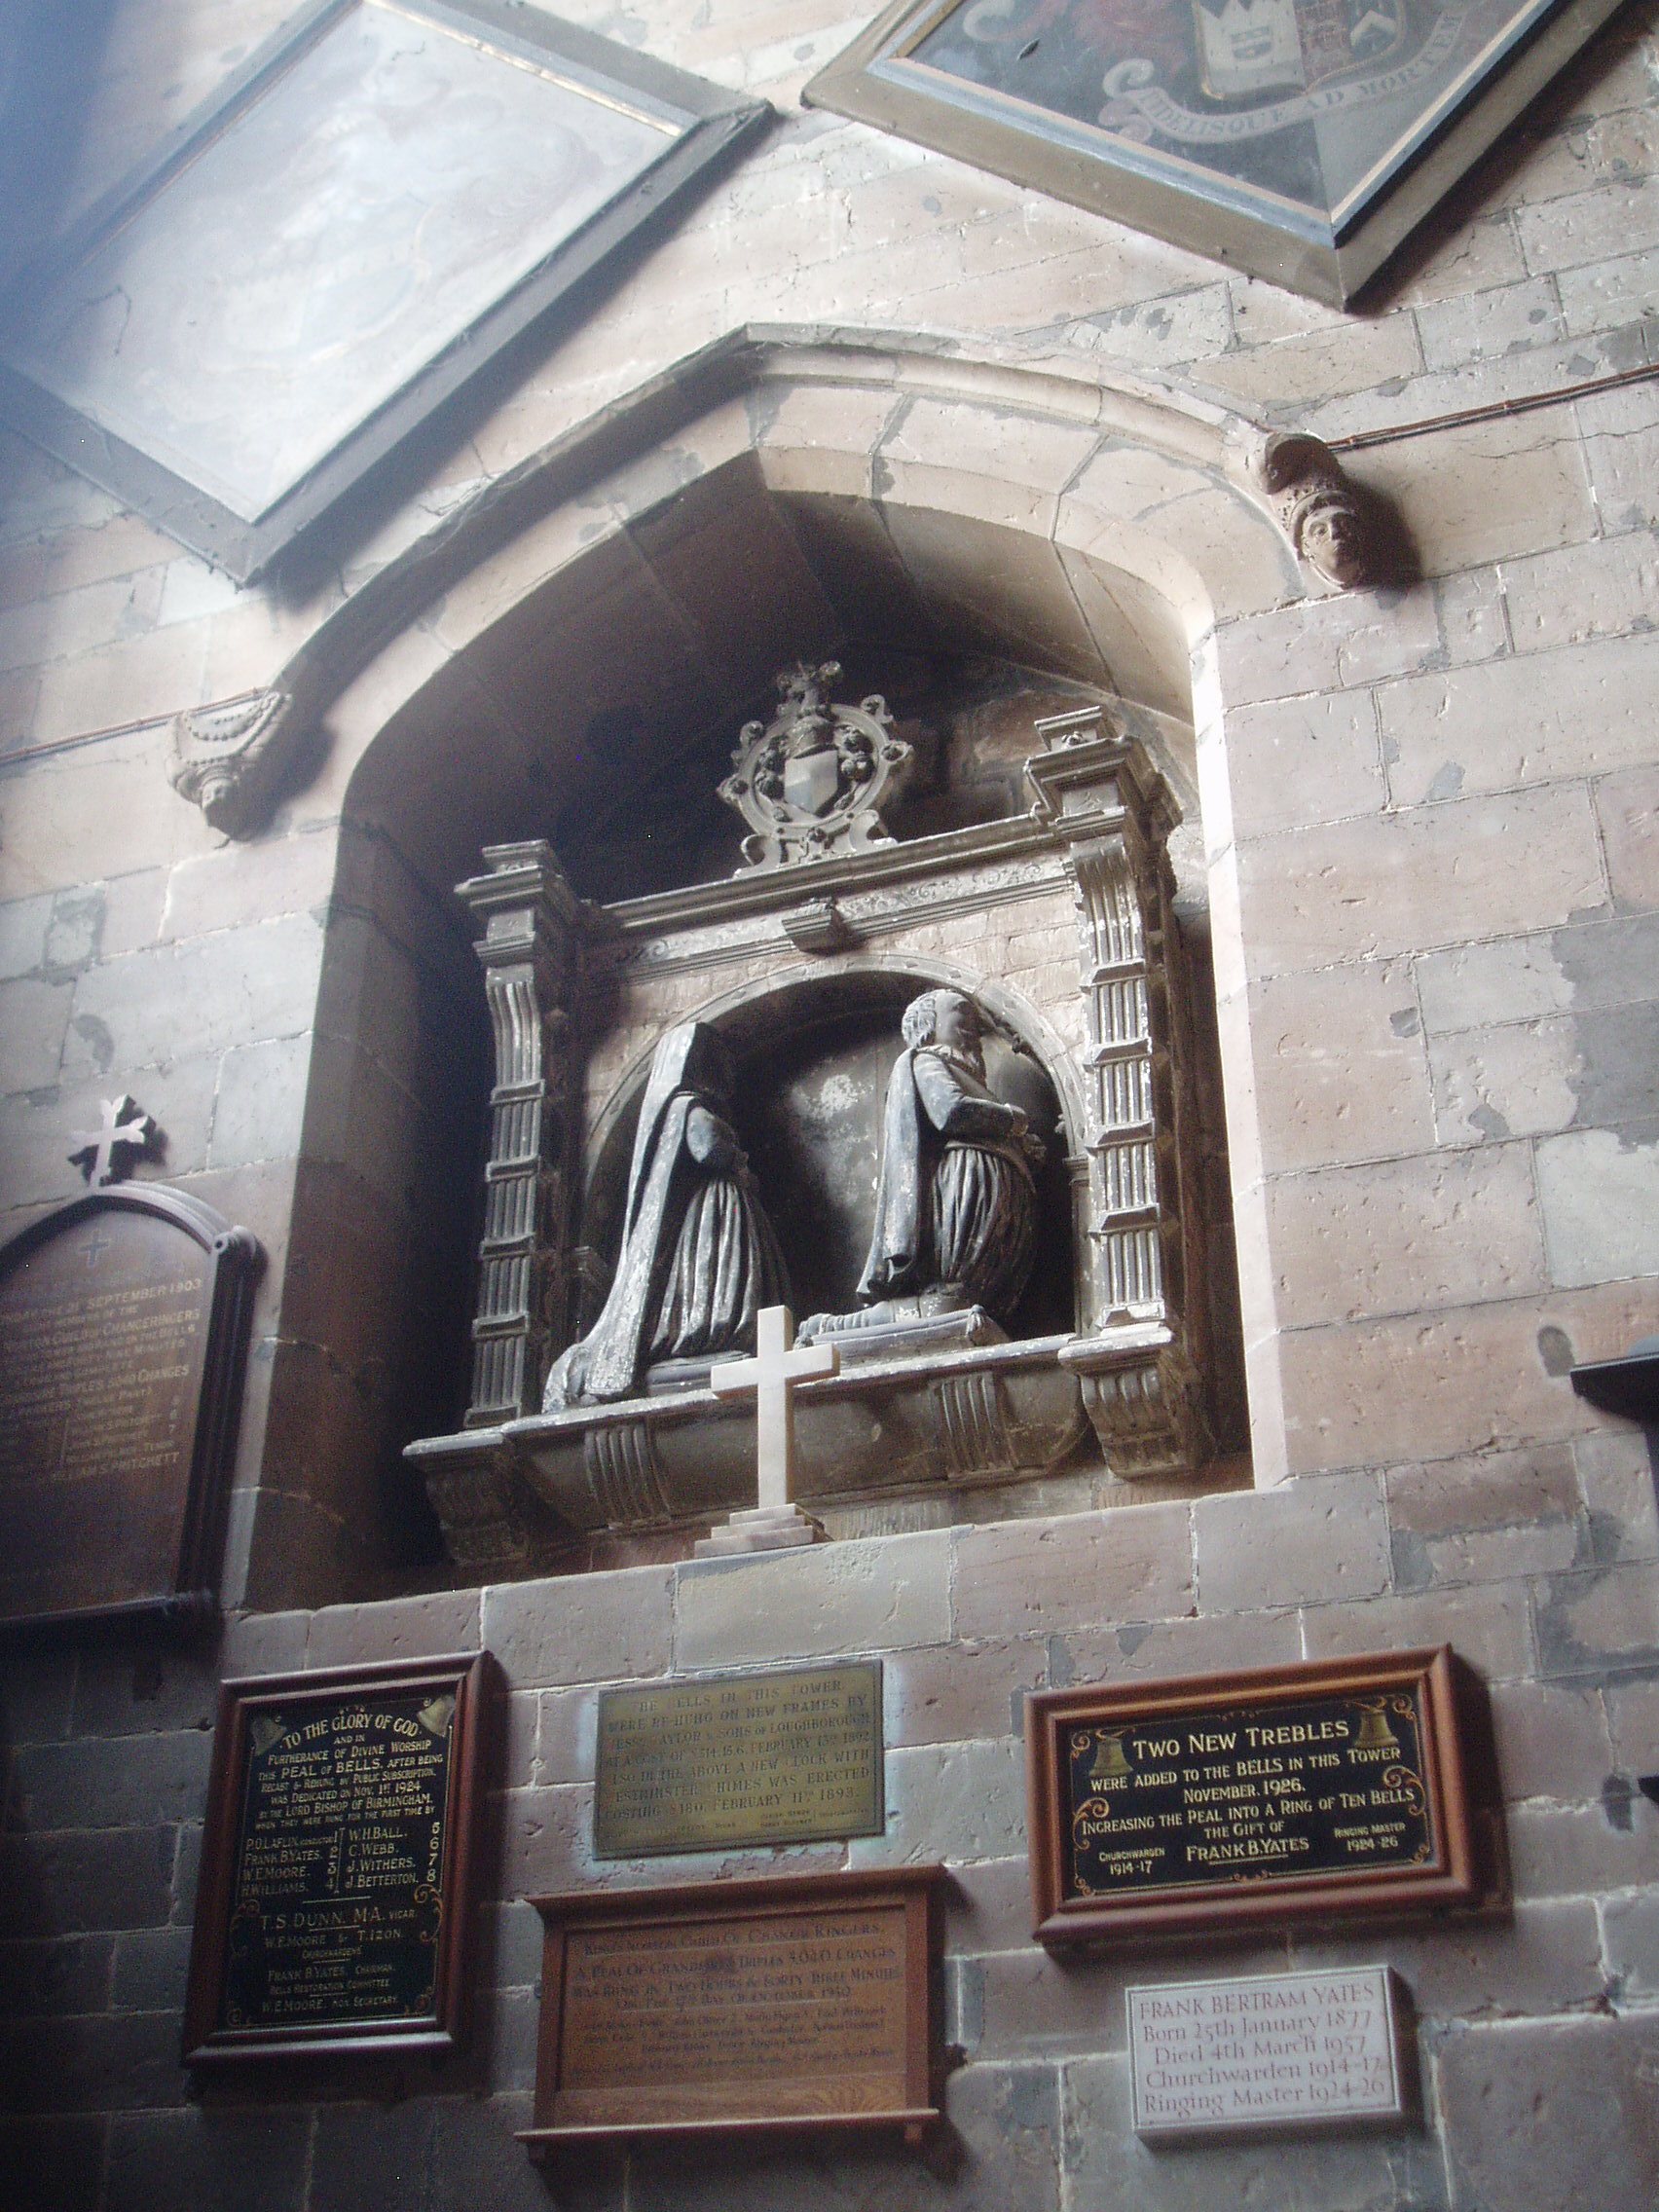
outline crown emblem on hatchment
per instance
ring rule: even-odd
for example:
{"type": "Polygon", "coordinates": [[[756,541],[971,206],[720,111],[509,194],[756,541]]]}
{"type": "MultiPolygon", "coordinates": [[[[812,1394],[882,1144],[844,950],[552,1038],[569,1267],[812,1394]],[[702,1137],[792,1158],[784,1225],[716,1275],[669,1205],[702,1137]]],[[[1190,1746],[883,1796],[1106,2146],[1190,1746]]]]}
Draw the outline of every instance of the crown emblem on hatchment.
{"type": "Polygon", "coordinates": [[[719,787],[719,796],[740,813],[752,829],[742,847],[748,866],[778,867],[837,853],[857,852],[893,841],[877,811],[911,759],[912,747],[897,734],[884,699],[872,693],[856,706],[831,703],[829,689],[841,674],[840,664],[830,660],[812,668],[801,662],[777,676],[780,707],[770,721],[746,723],[731,757],[734,771],[719,787]]]}

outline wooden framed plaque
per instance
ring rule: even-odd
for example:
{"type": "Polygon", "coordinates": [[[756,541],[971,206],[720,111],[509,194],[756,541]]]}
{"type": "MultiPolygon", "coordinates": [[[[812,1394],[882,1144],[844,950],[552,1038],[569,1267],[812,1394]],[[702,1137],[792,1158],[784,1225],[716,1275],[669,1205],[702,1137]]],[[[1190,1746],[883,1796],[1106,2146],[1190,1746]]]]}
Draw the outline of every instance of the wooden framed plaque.
{"type": "Polygon", "coordinates": [[[941,2117],[940,1968],[944,1868],[931,1866],[553,1896],[532,1899],[546,1924],[535,2124],[520,2137],[536,2157],[563,2143],[713,2133],[745,2134],[804,2128],[899,2129],[915,2142],[941,2117]]]}
{"type": "Polygon", "coordinates": [[[1301,1919],[1333,1920],[1490,1903],[1495,1888],[1495,1840],[1487,1808],[1476,1804],[1468,1736],[1478,1720],[1472,1683],[1448,1646],[1240,1673],[1036,1694],[1028,1701],[1027,1760],[1035,1936],[1046,1944],[1207,1932],[1301,1919]]]}
{"type": "Polygon", "coordinates": [[[186,1193],[147,1184],[90,1192],[47,1215],[0,1248],[0,1626],[143,1614],[187,1616],[211,1611],[217,1584],[226,1493],[239,1418],[252,1283],[261,1255],[256,1239],[186,1193]]]}
{"type": "Polygon", "coordinates": [[[330,2054],[450,2052],[464,2039],[490,1657],[480,1654],[227,1681],[221,1688],[186,2009],[183,2057],[193,2067],[330,2054]]]}

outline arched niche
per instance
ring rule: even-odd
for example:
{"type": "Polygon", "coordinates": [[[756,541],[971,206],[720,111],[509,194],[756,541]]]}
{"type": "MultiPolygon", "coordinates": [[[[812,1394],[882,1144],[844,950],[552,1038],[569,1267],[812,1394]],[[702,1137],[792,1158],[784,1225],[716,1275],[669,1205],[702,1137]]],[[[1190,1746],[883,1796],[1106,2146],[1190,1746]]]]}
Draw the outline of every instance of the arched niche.
{"type": "MultiPolygon", "coordinates": [[[[900,1044],[900,1016],[911,998],[941,985],[971,993],[997,1026],[985,1041],[988,1083],[997,1094],[1020,1106],[1049,1150],[1039,1180],[1042,1224],[1032,1279],[1009,1326],[1015,1339],[1069,1334],[1076,1322],[1074,1201],[1067,1161],[1075,1161],[1085,1115],[1065,1046],[1016,992],[943,963],[843,959],[823,972],[756,983],[697,1010],[729,1045],[736,1070],[736,1120],[785,1255],[797,1315],[852,1309],[870,1236],[883,1089],[900,1044]]],[[[649,1070],[649,1052],[637,1058],[595,1121],[580,1212],[580,1243],[607,1256],[614,1253],[638,1110],[649,1070]]],[[[594,1301],[576,1320],[586,1326],[594,1301]]]]}
{"type": "MultiPolygon", "coordinates": [[[[482,1025],[466,922],[450,895],[486,844],[559,834],[645,767],[662,773],[756,710],[777,666],[799,653],[971,652],[1030,670],[1035,682],[1110,700],[1189,806],[1177,846],[1182,926],[1205,966],[1208,876],[1230,865],[1224,762],[1195,737],[1219,720],[1214,624],[1302,589],[1288,547],[1240,480],[1234,420],[1148,386],[1104,389],[1084,375],[848,343],[821,348],[753,335],[522,470],[485,505],[450,518],[307,651],[293,678],[329,733],[324,759],[288,818],[341,816],[341,873],[328,927],[324,996],[367,940],[418,974],[418,985],[376,1004],[373,1045],[344,1032],[313,1070],[292,1239],[308,1275],[303,1328],[316,1370],[355,1254],[338,1260],[339,1191],[321,1176],[361,1090],[395,1089],[373,1172],[353,1189],[347,1226],[390,1261],[369,1312],[351,1312],[350,1372],[372,1382],[330,1425],[305,1390],[274,1387],[272,1426],[282,1456],[254,1538],[254,1593],[302,1593],[277,1533],[302,1503],[331,1531],[352,1531],[326,1559],[327,1588],[363,1584],[419,1519],[394,1462],[412,1428],[395,1375],[428,1384],[419,1426],[431,1429],[436,1386],[459,1373],[456,1254],[479,1161],[476,1105],[482,1025]]],[[[1252,1157],[1246,1088],[1233,1117],[1234,1159],[1252,1157]]],[[[1211,1095],[1209,1150],[1220,1161],[1219,1098],[1211,1095]]]]}

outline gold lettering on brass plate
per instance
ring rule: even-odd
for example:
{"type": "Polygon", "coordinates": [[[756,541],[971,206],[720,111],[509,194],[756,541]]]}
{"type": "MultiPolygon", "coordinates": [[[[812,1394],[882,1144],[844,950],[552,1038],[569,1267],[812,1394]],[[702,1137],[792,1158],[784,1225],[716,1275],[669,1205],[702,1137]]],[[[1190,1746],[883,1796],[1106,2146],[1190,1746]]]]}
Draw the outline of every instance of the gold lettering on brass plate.
{"type": "Polygon", "coordinates": [[[884,1825],[881,1663],[863,1663],[601,1693],[599,1710],[594,1850],[600,1858],[627,1858],[743,1844],[780,1843],[878,1833],[884,1825]]]}

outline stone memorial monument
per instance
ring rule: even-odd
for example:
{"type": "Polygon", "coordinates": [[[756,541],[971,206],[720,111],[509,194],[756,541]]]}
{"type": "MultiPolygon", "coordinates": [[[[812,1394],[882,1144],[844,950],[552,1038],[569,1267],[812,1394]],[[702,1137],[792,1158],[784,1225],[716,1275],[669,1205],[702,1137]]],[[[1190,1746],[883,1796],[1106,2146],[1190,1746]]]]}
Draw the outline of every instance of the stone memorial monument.
{"type": "Polygon", "coordinates": [[[1104,1496],[1170,1494],[1196,1478],[1209,1452],[1204,1383],[1209,1324],[1191,1068],[1181,1062],[1184,980],[1165,847],[1179,813],[1144,750],[1094,704],[1030,722],[1017,784],[1026,811],[987,815],[982,793],[956,809],[936,742],[871,692],[856,707],[834,701],[835,663],[784,671],[777,714],[745,726],[720,794],[747,826],[735,874],[599,905],[577,899],[546,844],[494,847],[461,895],[486,924],[480,948],[498,1046],[471,1402],[463,1431],[412,1445],[458,1567],[501,1579],[573,1560],[740,1548],[952,1519],[954,1495],[1080,1478],[1104,1496]],[[790,1416],[793,1480],[756,1483],[746,1415],[718,1363],[754,1346],[756,1312],[783,1303],[791,1279],[814,1308],[800,1336],[840,1355],[800,1382],[790,1416]],[[994,948],[1014,940],[1041,949],[1017,985],[1003,979],[994,948]],[[933,815],[905,813],[907,782],[929,761],[933,815]],[[912,820],[956,826],[904,834],[912,820]]]}

